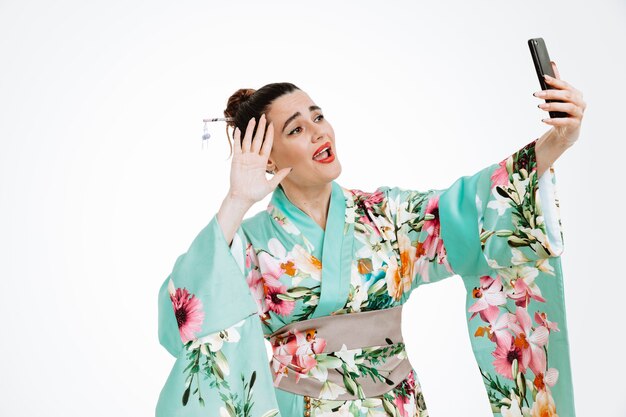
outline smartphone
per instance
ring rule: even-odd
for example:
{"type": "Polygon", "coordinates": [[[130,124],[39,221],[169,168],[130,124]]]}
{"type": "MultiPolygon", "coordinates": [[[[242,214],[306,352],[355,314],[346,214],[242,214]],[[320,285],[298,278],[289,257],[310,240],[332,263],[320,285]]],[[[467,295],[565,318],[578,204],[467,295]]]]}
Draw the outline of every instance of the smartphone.
{"type": "MultiPolygon", "coordinates": [[[[553,89],[555,88],[546,83],[543,74],[546,74],[550,76],[555,77],[550,60],[550,58],[543,38],[530,38],[528,43],[536,71],[539,81],[542,90],[553,89]]],[[[550,117],[553,118],[568,117],[568,113],[557,111],[549,111],[550,117]]],[[[545,102],[563,102],[559,100],[546,99],[545,102]]]]}

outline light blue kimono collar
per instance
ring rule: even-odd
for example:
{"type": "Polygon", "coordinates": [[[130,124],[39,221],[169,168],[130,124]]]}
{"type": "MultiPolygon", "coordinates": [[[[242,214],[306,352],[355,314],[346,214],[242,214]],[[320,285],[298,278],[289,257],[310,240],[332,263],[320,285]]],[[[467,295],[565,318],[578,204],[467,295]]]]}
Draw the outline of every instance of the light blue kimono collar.
{"type": "Polygon", "coordinates": [[[353,246],[354,240],[353,223],[345,227],[346,198],[340,185],[332,180],[332,189],[325,231],[310,217],[289,200],[280,185],[274,190],[270,203],[283,213],[302,234],[316,247],[321,248],[322,275],[320,301],[311,318],[325,316],[343,307],[348,299],[350,284],[350,271],[353,254],[353,246]]]}

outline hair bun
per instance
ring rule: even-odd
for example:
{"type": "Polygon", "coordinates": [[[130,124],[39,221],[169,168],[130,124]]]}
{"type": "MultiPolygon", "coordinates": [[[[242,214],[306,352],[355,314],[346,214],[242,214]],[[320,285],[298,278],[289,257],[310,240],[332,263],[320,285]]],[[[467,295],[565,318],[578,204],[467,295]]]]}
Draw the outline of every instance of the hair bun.
{"type": "Polygon", "coordinates": [[[256,91],[255,89],[243,88],[244,89],[239,89],[229,97],[226,108],[224,111],[224,117],[233,117],[233,120],[226,123],[230,126],[235,127],[235,121],[234,119],[241,105],[249,99],[256,91]]]}

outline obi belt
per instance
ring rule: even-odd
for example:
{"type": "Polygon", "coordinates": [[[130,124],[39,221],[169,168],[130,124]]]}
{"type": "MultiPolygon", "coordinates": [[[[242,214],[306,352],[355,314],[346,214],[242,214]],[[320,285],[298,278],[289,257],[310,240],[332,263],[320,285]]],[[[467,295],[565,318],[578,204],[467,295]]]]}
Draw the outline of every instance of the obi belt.
{"type": "Polygon", "coordinates": [[[349,400],[380,396],[392,389],[407,377],[412,368],[406,353],[401,330],[402,305],[391,308],[355,313],[326,316],[290,323],[280,328],[268,337],[274,353],[269,363],[273,373],[275,387],[285,391],[309,397],[339,400],[349,400]]]}

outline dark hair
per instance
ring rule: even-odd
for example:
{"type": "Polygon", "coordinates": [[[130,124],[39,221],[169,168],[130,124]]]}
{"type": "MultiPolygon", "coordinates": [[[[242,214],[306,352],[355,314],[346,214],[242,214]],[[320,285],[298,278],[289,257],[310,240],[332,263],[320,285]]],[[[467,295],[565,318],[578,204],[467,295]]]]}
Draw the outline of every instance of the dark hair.
{"type": "Polygon", "coordinates": [[[232,148],[231,139],[228,130],[228,126],[232,127],[234,141],[234,131],[236,127],[240,130],[240,139],[243,139],[248,123],[253,116],[257,122],[254,127],[252,134],[255,134],[259,118],[262,114],[267,112],[270,106],[275,99],[283,95],[301,89],[293,84],[288,82],[270,83],[257,90],[247,88],[239,89],[229,97],[226,108],[224,111],[224,117],[234,117],[234,121],[227,122],[226,132],[232,152],[232,148]]]}

